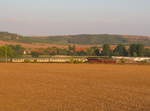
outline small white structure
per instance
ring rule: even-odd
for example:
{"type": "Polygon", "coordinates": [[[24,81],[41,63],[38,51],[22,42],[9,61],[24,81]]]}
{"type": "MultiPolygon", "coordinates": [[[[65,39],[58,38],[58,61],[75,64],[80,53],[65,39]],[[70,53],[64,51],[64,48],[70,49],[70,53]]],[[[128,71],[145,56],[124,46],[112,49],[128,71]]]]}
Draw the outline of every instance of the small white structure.
{"type": "Polygon", "coordinates": [[[116,56],[111,57],[116,60],[121,60],[121,59],[135,61],[136,62],[149,61],[150,61],[150,57],[128,57],[116,56]]]}
{"type": "Polygon", "coordinates": [[[28,53],[24,50],[23,53],[25,55],[28,53]]]}

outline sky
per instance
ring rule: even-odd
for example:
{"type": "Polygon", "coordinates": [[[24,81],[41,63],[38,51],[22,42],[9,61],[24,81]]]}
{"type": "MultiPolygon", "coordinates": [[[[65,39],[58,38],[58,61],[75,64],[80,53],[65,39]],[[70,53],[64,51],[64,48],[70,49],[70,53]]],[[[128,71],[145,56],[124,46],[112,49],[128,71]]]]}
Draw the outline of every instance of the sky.
{"type": "Polygon", "coordinates": [[[141,35],[150,35],[150,0],[0,0],[0,31],[4,31],[13,33],[17,33],[23,35],[57,35],[78,34],[118,34],[141,35]]]}

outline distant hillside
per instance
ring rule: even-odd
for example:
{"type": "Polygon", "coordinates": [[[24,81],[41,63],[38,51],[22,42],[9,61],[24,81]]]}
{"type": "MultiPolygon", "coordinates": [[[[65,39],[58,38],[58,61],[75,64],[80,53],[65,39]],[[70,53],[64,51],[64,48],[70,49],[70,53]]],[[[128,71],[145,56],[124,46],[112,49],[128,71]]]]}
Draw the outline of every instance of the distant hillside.
{"type": "Polygon", "coordinates": [[[5,41],[15,42],[28,43],[39,43],[56,44],[72,44],[89,45],[98,45],[107,43],[110,44],[114,45],[117,44],[126,44],[137,43],[141,43],[145,45],[150,46],[150,37],[146,36],[138,36],[120,35],[116,35],[102,34],[92,35],[88,34],[76,35],[58,36],[45,36],[41,37],[39,36],[31,37],[27,37],[19,35],[6,32],[0,32],[0,40],[5,41]]]}

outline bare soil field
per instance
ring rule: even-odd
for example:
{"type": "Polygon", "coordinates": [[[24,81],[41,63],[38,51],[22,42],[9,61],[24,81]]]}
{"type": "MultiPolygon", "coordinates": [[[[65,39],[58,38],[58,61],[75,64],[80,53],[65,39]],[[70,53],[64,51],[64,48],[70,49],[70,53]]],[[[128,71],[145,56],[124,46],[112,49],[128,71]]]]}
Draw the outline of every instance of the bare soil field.
{"type": "MultiPolygon", "coordinates": [[[[55,44],[41,43],[26,43],[16,42],[4,41],[0,40],[0,46],[7,45],[20,45],[24,47],[24,48],[28,48],[32,49],[37,48],[44,48],[53,47],[62,48],[66,48],[69,46],[67,45],[55,44]]],[[[87,48],[95,46],[98,46],[96,45],[77,45],[76,43],[76,47],[83,48],[87,48]]]]}
{"type": "Polygon", "coordinates": [[[117,65],[91,64],[29,64],[6,64],[2,63],[0,66],[0,111],[150,111],[150,65],[117,65]]]}

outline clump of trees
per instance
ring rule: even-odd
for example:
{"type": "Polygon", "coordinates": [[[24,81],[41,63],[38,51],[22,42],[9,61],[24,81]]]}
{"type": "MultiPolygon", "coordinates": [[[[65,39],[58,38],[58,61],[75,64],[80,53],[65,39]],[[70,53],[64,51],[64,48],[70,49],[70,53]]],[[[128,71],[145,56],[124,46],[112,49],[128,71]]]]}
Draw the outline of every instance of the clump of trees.
{"type": "Polygon", "coordinates": [[[105,56],[122,56],[137,57],[142,57],[146,56],[149,57],[150,55],[150,49],[146,48],[145,49],[143,44],[132,44],[127,47],[127,46],[121,44],[117,45],[114,49],[111,49],[109,44],[104,44],[103,47],[102,55],[105,56]]]}
{"type": "Polygon", "coordinates": [[[18,45],[6,45],[4,46],[0,46],[0,57],[7,57],[5,56],[10,57],[18,57],[22,56],[24,49],[22,46],[18,45]]]}
{"type": "Polygon", "coordinates": [[[144,56],[146,57],[150,57],[150,49],[149,48],[145,48],[144,51],[144,56]]]}
{"type": "Polygon", "coordinates": [[[145,48],[143,44],[132,44],[128,46],[126,46],[122,44],[118,44],[115,48],[110,48],[112,47],[108,44],[105,44],[101,47],[103,48],[97,47],[92,47],[87,50],[88,51],[84,53],[89,56],[89,55],[96,56],[122,56],[137,57],[150,57],[150,50],[149,48],[145,48]]]}
{"type": "Polygon", "coordinates": [[[140,57],[144,56],[144,45],[140,44],[131,44],[129,48],[129,56],[134,56],[135,57],[139,56],[140,57]]]}
{"type": "Polygon", "coordinates": [[[124,45],[120,44],[113,50],[113,55],[116,56],[128,56],[128,52],[124,45]]]}
{"type": "Polygon", "coordinates": [[[99,55],[106,56],[111,56],[112,55],[112,51],[109,44],[104,44],[103,47],[102,53],[99,55]]]}

